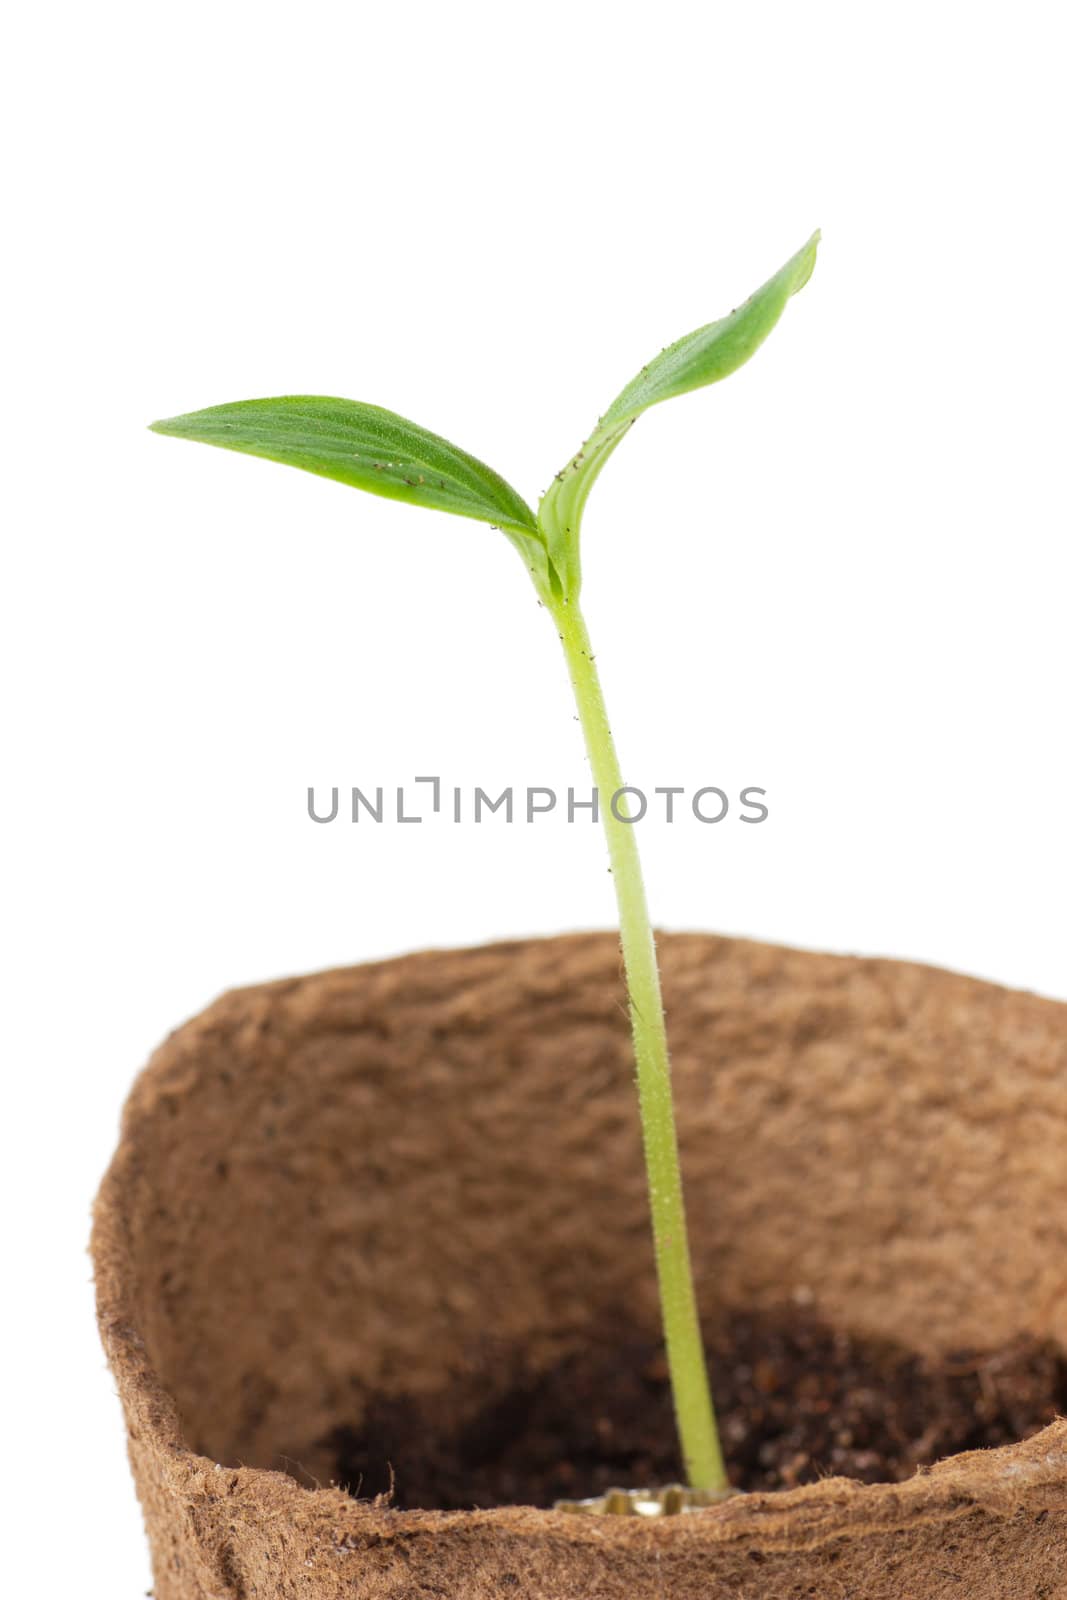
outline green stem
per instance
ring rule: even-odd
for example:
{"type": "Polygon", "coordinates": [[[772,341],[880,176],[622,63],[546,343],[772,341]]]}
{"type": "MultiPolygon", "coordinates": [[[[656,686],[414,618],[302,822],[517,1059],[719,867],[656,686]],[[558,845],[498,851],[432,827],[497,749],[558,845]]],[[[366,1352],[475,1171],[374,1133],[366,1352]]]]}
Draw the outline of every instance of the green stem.
{"type": "Polygon", "coordinates": [[[633,821],[625,797],[619,797],[623,781],[585,622],[577,602],[558,601],[551,606],[565,653],[598,794],[618,905],[622,948],[629,996],[651,1216],[665,1339],[676,1419],[688,1483],[695,1489],[719,1491],[728,1487],[712,1404],[691,1269],[674,1113],[667,1039],[654,936],[650,921],[633,821]]]}

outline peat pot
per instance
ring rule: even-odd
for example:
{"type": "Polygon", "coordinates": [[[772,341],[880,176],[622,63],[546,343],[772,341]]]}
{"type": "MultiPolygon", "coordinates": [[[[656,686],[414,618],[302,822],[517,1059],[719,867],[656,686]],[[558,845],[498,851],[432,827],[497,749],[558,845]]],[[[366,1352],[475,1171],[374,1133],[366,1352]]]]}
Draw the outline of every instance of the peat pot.
{"type": "MultiPolygon", "coordinates": [[[[150,1538],[157,1600],[521,1600],[793,1600],[984,1600],[1067,1596],[1067,1422],[1057,1420],[1021,1442],[954,1455],[904,1481],[866,1485],[839,1476],[666,1517],[583,1515],[548,1508],[398,1509],[377,1493],[358,1498],[335,1485],[338,1432],[396,1404],[428,1431],[486,1418],[522,1372],[546,1372],[608,1328],[655,1338],[658,1323],[629,1041],[616,938],[595,934],[423,954],[230,992],[169,1037],[135,1085],[96,1210],[93,1244],[101,1331],[126,1414],[130,1455],[150,1538]]],[[[831,1328],[895,1341],[927,1359],[1034,1338],[1067,1346],[1067,1006],[919,965],[807,953],[699,935],[668,935],[660,943],[698,1292],[711,1316],[765,1312],[803,1300],[831,1328]]]]}

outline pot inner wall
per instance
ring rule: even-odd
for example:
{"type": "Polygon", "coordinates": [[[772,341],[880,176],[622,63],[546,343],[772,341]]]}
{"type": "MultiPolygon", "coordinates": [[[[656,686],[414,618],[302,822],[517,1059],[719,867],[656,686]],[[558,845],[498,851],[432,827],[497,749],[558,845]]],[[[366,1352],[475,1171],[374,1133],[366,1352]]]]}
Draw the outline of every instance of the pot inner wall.
{"type": "MultiPolygon", "coordinates": [[[[653,1337],[658,1326],[633,1075],[616,939],[587,935],[417,956],[230,993],[170,1039],[134,1092],[127,1115],[135,1153],[126,1180],[127,1222],[141,1329],[149,1359],[177,1404],[188,1444],[221,1463],[292,1468],[326,1480],[332,1463],[320,1443],[340,1419],[357,1420],[367,1396],[425,1397],[457,1427],[512,1379],[514,1351],[529,1372],[548,1368],[612,1318],[653,1337]]],[[[925,1354],[997,1346],[1023,1334],[1067,1344],[1067,1035],[1064,1006],[916,965],[818,955],[692,934],[660,939],[698,1294],[709,1318],[800,1302],[833,1326],[890,1339],[925,1354]]]]}

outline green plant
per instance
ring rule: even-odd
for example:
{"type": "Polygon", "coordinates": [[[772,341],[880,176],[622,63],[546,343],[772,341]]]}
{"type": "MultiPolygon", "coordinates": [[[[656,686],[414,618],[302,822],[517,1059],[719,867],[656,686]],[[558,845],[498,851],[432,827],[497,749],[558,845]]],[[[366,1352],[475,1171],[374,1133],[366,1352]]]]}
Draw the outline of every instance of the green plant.
{"type": "Polygon", "coordinates": [[[635,1051],[639,1099],[663,1323],[677,1423],[688,1482],[695,1490],[723,1491],[727,1482],[714,1416],[693,1286],[674,1116],[668,1050],[655,945],[634,830],[626,806],[623,780],[586,625],[581,611],[580,528],[585,502],[600,471],[628,429],[650,406],[728,377],[752,356],[814,268],[818,233],[738,309],[666,347],[621,391],[589,438],[544,493],[536,514],[502,478],[479,460],[408,420],[375,406],[334,398],[291,396],[221,405],[153,424],[158,433],[188,438],[281,462],[375,493],[488,522],[502,531],[518,549],[562,642],[598,793],[610,801],[601,810],[615,885],[635,1051]]]}

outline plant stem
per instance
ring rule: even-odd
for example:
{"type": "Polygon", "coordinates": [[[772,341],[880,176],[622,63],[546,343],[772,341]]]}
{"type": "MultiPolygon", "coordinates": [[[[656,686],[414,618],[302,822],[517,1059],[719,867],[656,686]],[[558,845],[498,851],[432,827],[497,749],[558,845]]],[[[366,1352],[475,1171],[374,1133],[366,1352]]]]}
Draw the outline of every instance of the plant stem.
{"type": "Polygon", "coordinates": [[[585,621],[576,601],[554,603],[551,608],[563,645],[598,794],[616,893],[636,1061],[639,1101],[662,1316],[674,1407],[687,1480],[694,1489],[718,1491],[728,1487],[711,1397],[692,1276],[674,1113],[666,1030],[657,959],[636,838],[625,796],[619,796],[623,781],[585,621]]]}

